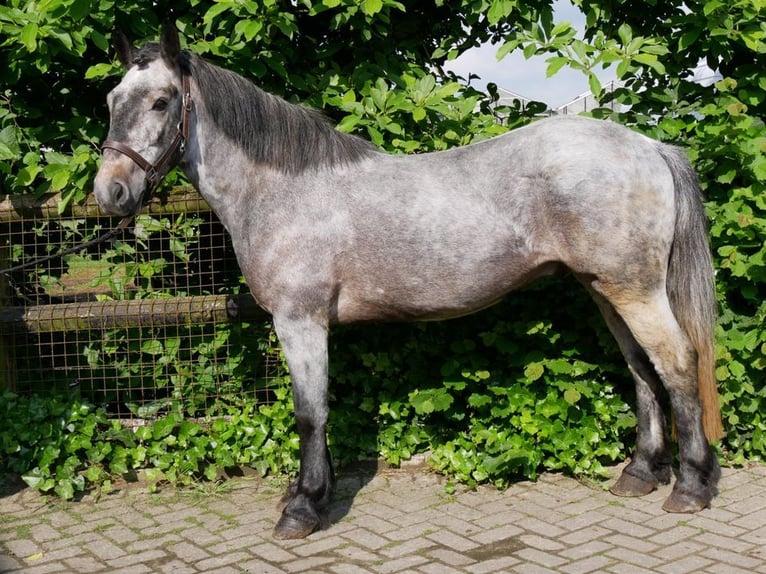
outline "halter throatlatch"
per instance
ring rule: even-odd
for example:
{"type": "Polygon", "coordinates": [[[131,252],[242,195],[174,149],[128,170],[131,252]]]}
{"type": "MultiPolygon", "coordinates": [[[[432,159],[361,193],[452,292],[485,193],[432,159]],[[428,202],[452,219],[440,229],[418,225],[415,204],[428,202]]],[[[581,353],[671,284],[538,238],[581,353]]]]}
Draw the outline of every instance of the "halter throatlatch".
{"type": "Polygon", "coordinates": [[[190,92],[190,82],[188,73],[182,72],[182,87],[183,91],[182,102],[182,118],[175,136],[170,145],[160,157],[155,164],[151,164],[140,154],[125,144],[112,140],[106,140],[102,145],[102,152],[106,149],[112,149],[125,155],[132,159],[145,173],[146,188],[143,197],[142,204],[148,201],[159,184],[169,170],[169,165],[176,153],[184,154],[189,133],[189,118],[193,107],[193,103],[190,92]]]}

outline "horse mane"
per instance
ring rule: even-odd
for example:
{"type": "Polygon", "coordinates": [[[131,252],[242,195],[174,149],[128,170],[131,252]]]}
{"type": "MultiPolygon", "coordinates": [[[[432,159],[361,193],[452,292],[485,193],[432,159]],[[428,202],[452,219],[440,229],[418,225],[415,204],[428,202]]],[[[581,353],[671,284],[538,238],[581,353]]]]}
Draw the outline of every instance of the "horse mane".
{"type": "MultiPolygon", "coordinates": [[[[252,161],[268,165],[288,174],[300,174],[306,170],[350,164],[362,159],[377,150],[371,143],[361,138],[338,131],[320,111],[292,104],[259,88],[250,81],[235,73],[214,65],[187,51],[182,51],[179,64],[197,83],[204,105],[214,123],[228,137],[237,143],[252,161]]],[[[160,57],[160,49],[156,43],[147,43],[136,52],[134,61],[140,68],[160,57]]]]}
{"type": "Polygon", "coordinates": [[[264,91],[248,80],[233,72],[213,65],[185,51],[182,61],[187,63],[191,76],[197,84],[206,109],[215,125],[240,146],[248,157],[255,162],[268,165],[283,172],[295,175],[307,170],[351,164],[369,155],[375,148],[369,141],[337,131],[322,112],[290,103],[264,91]]]}

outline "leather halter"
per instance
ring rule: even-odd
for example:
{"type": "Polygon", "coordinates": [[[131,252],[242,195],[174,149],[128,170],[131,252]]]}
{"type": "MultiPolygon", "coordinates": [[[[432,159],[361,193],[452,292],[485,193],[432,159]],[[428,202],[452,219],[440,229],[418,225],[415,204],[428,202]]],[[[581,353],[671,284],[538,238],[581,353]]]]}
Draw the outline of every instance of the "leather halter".
{"type": "Polygon", "coordinates": [[[144,203],[150,199],[154,191],[169,170],[169,165],[176,153],[184,154],[189,133],[189,118],[193,107],[193,103],[190,92],[190,77],[188,73],[182,72],[182,87],[183,91],[182,102],[182,118],[175,136],[170,145],[160,157],[155,164],[149,163],[144,157],[127,145],[114,140],[106,140],[102,145],[102,154],[104,149],[112,149],[129,157],[145,172],[146,187],[142,203],[144,203]]]}

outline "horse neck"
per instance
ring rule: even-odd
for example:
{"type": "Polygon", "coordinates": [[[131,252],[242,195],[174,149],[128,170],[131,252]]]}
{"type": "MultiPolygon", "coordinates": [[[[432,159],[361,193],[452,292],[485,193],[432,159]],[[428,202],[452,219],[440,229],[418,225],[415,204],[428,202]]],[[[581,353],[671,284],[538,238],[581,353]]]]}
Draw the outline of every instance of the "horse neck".
{"type": "Polygon", "coordinates": [[[306,172],[314,173],[351,164],[364,159],[377,151],[370,143],[355,137],[335,131],[320,114],[287,102],[264,92],[237,75],[197,60],[192,70],[192,96],[195,103],[195,110],[186,157],[182,165],[196,187],[223,221],[227,210],[233,209],[236,218],[236,206],[245,199],[251,201],[272,187],[300,177],[306,172]]]}
{"type": "Polygon", "coordinates": [[[254,191],[267,192],[268,188],[264,183],[269,172],[252,162],[238,145],[215,126],[207,113],[199,97],[192,92],[195,103],[195,112],[190,131],[186,154],[180,166],[193,185],[227,229],[231,229],[240,218],[242,203],[252,199],[254,191]]]}

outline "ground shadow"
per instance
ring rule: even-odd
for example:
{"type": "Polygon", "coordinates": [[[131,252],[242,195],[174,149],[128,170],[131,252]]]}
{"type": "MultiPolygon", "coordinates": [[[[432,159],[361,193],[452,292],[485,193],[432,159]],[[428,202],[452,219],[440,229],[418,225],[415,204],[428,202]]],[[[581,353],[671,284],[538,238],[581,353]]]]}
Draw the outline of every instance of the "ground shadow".
{"type": "Polygon", "coordinates": [[[10,497],[19,493],[29,487],[21,478],[20,475],[12,473],[7,473],[5,474],[0,474],[0,498],[10,497]]]}
{"type": "Polygon", "coordinates": [[[356,497],[379,473],[390,468],[382,461],[370,460],[351,463],[345,465],[337,470],[337,480],[335,494],[327,512],[326,523],[322,525],[323,529],[329,528],[341,521],[349,512],[353,505],[356,497]]]}

